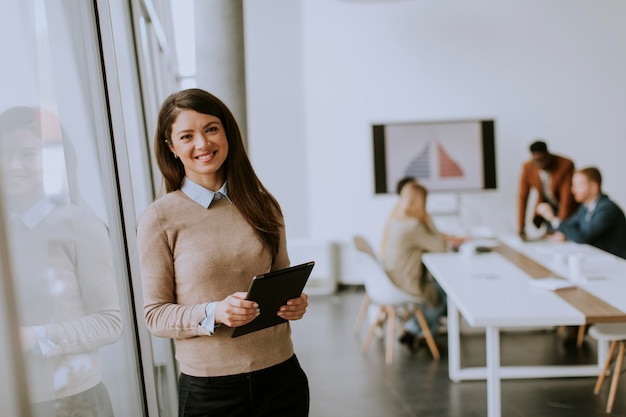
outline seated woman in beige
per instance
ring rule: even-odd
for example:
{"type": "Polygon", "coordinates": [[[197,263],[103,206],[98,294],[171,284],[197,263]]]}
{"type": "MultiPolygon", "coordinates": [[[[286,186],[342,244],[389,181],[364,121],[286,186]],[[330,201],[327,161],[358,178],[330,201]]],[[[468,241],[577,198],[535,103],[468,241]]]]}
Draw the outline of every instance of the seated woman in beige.
{"type": "MultiPolygon", "coordinates": [[[[446,252],[447,242],[446,235],[438,231],[426,210],[427,191],[422,185],[415,183],[409,183],[402,188],[398,204],[392,215],[388,226],[386,239],[385,243],[383,265],[391,280],[401,289],[424,299],[423,311],[432,333],[436,335],[439,319],[446,311],[446,297],[445,293],[424,267],[421,260],[423,252],[446,252]]],[[[406,344],[413,350],[423,339],[422,331],[415,317],[411,318],[405,325],[404,333],[399,340],[406,344]]]]}
{"type": "MultiPolygon", "coordinates": [[[[388,232],[389,224],[393,218],[395,213],[397,210],[397,203],[387,218],[384,228],[383,235],[381,243],[380,252],[380,258],[384,258],[388,232]]],[[[418,183],[417,179],[413,177],[404,177],[398,181],[396,185],[396,191],[397,195],[401,194],[403,188],[407,185],[414,184],[418,183]]]]}

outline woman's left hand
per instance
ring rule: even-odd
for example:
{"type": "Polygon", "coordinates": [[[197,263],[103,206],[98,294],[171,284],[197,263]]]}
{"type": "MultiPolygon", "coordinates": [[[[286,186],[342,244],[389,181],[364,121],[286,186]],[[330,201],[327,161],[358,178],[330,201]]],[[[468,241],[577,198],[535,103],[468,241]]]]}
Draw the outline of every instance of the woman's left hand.
{"type": "Polygon", "coordinates": [[[279,316],[287,320],[298,320],[302,318],[305,313],[308,306],[308,294],[303,293],[297,298],[291,299],[287,301],[286,305],[281,306],[277,314],[279,316]]]}

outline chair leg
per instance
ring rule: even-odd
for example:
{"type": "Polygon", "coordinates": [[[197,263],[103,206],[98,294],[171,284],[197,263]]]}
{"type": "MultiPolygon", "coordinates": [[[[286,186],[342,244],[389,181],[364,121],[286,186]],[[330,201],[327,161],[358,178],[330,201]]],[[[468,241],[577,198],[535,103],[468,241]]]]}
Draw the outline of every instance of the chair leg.
{"type": "Polygon", "coordinates": [[[587,326],[585,325],[581,325],[580,327],[579,325],[577,336],[577,342],[576,344],[578,348],[582,347],[584,340],[585,335],[587,326]]]}
{"type": "Polygon", "coordinates": [[[613,406],[615,398],[621,372],[622,365],[624,353],[625,343],[624,341],[619,341],[620,345],[619,350],[614,369],[613,374],[607,405],[606,412],[611,413],[613,406]]]}
{"type": "Polygon", "coordinates": [[[614,339],[610,344],[608,355],[605,361],[604,367],[603,367],[602,371],[598,377],[596,384],[594,388],[594,394],[599,394],[601,388],[608,371],[613,358],[618,341],[614,339]]]}
{"type": "Polygon", "coordinates": [[[364,319],[367,313],[368,308],[370,303],[370,299],[368,295],[366,294],[365,294],[362,302],[354,329],[354,334],[358,334],[361,328],[364,319]]]}
{"type": "Polygon", "coordinates": [[[363,344],[362,349],[363,352],[366,352],[369,348],[370,343],[374,335],[376,328],[384,323],[386,319],[386,313],[383,307],[379,307],[379,315],[376,321],[370,325],[369,329],[363,344]]]}
{"type": "Polygon", "coordinates": [[[437,360],[440,358],[440,355],[436,344],[433,337],[426,320],[420,307],[416,306],[414,310],[419,324],[424,334],[425,339],[433,357],[437,360]]]}
{"type": "Polygon", "coordinates": [[[387,306],[387,323],[386,352],[385,359],[387,365],[391,365],[393,360],[394,340],[395,336],[395,332],[396,312],[394,306],[387,306]]]}

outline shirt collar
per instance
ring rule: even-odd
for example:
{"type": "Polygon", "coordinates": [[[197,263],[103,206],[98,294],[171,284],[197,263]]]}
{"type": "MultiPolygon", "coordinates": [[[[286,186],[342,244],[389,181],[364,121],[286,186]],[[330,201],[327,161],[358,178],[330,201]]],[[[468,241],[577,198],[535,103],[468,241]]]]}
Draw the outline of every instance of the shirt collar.
{"type": "Polygon", "coordinates": [[[598,201],[605,195],[601,193],[595,198],[595,199],[587,204],[585,204],[585,207],[589,213],[593,212],[598,204],[598,201]]]}
{"type": "Polygon", "coordinates": [[[182,182],[180,190],[190,198],[205,208],[209,208],[213,201],[223,198],[227,198],[232,203],[228,195],[228,189],[226,181],[218,191],[214,192],[200,185],[185,177],[182,182]]]}
{"type": "Polygon", "coordinates": [[[19,214],[11,213],[11,217],[17,218],[30,230],[34,229],[56,206],[56,205],[49,197],[44,197],[37,202],[33,205],[23,212],[19,214]]]}
{"type": "Polygon", "coordinates": [[[600,198],[600,195],[598,195],[595,199],[587,204],[585,204],[586,209],[587,207],[588,212],[593,212],[595,209],[600,198]]]}

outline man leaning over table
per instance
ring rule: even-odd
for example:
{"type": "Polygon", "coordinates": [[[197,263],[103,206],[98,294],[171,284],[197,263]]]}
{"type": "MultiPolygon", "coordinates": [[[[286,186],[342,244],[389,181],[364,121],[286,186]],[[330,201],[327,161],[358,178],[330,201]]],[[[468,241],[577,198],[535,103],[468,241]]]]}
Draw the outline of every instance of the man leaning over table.
{"type": "MultiPolygon", "coordinates": [[[[536,141],[530,145],[531,159],[523,164],[519,185],[518,206],[518,228],[519,234],[524,240],[526,237],[525,224],[527,204],[531,189],[537,189],[539,197],[534,209],[543,202],[548,204],[558,218],[562,221],[570,217],[578,207],[571,193],[571,182],[574,169],[574,164],[571,159],[551,153],[544,141],[536,141]]],[[[533,224],[538,228],[548,220],[537,211],[533,218],[533,224]]],[[[552,228],[548,226],[548,232],[552,233],[552,228]]]]}
{"type": "Polygon", "coordinates": [[[565,221],[561,221],[555,214],[551,206],[546,203],[540,203],[537,207],[536,212],[550,222],[551,226],[556,230],[551,239],[558,241],[570,240],[579,243],[585,243],[591,245],[622,258],[626,258],[626,218],[622,209],[605,194],[601,190],[602,177],[600,171],[595,167],[588,167],[575,171],[572,180],[572,192],[576,201],[581,204],[576,213],[565,221]]]}

